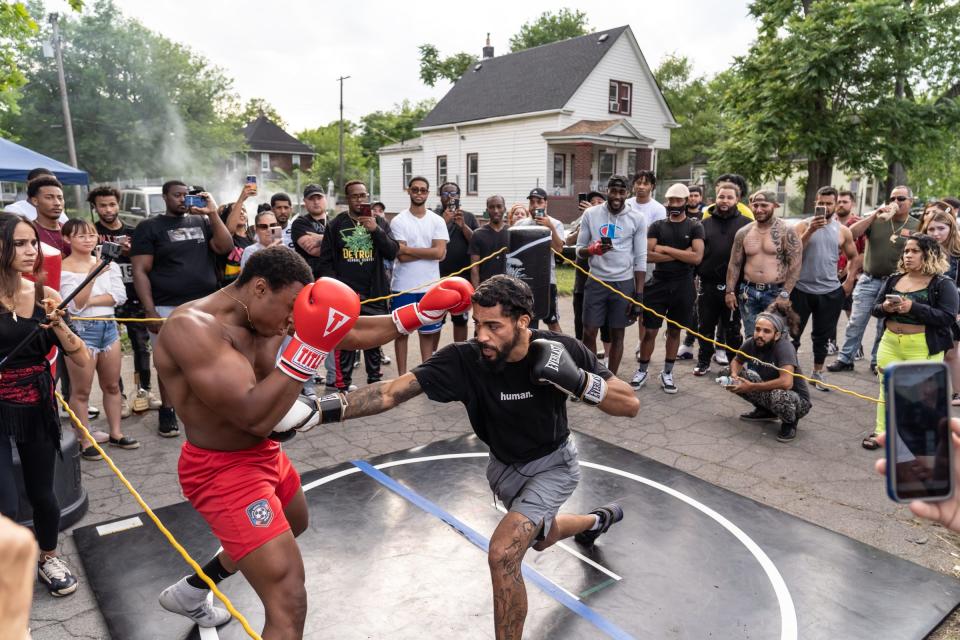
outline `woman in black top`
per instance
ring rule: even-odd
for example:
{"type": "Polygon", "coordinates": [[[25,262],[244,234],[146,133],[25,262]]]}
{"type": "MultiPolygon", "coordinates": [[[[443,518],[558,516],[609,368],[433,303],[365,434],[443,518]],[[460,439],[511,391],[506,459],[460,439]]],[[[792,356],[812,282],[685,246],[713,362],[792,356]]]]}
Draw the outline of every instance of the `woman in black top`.
{"type": "MultiPolygon", "coordinates": [[[[945,352],[954,347],[952,327],[956,321],[960,300],[955,282],[943,274],[947,271],[949,262],[939,243],[929,235],[917,234],[907,238],[898,267],[898,272],[890,277],[881,291],[872,312],[874,316],[884,319],[884,328],[877,355],[882,399],[883,395],[883,369],[890,363],[913,360],[942,361],[945,352]]],[[[875,450],[879,445],[874,437],[884,431],[885,421],[883,405],[877,404],[875,432],[863,440],[862,447],[875,450]]]]}
{"type": "Polygon", "coordinates": [[[56,457],[59,453],[61,429],[54,397],[54,387],[47,355],[55,345],[73,362],[84,365],[90,355],[80,338],[74,334],[62,313],[54,310],[61,300],[57,291],[41,284],[43,262],[36,226],[22,217],[0,212],[0,358],[5,356],[40,323],[42,329],[28,345],[8,362],[0,373],[0,513],[15,518],[18,498],[12,461],[11,438],[15,441],[21,462],[25,489],[33,511],[35,533],[41,551],[38,569],[39,578],[54,596],[68,595],[77,589],[77,580],[56,553],[59,528],[60,508],[53,488],[56,457]]]}
{"type": "MultiPolygon", "coordinates": [[[[960,286],[960,233],[956,216],[957,212],[947,202],[939,201],[926,205],[920,232],[931,236],[938,242],[948,258],[949,266],[945,275],[960,286]]],[[[960,341],[960,326],[955,322],[952,328],[954,345],[945,355],[944,360],[950,369],[953,388],[952,401],[953,406],[960,406],[960,355],[958,355],[958,341],[960,341]]]]}

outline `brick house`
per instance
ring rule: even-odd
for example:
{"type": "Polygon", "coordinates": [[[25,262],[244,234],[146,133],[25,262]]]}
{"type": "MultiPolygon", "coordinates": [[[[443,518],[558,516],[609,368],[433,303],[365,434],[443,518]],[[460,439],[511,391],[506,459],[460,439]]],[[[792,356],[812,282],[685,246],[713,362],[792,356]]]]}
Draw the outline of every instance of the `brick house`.
{"type": "Polygon", "coordinates": [[[281,177],[275,170],[280,170],[289,175],[296,166],[303,171],[310,171],[315,154],[313,149],[295,138],[262,114],[243,128],[243,133],[247,148],[246,153],[237,154],[231,161],[231,170],[243,172],[247,175],[257,175],[261,182],[281,177]]]}
{"type": "Polygon", "coordinates": [[[434,188],[447,179],[461,184],[463,208],[477,212],[484,210],[486,197],[496,194],[505,196],[507,204],[525,199],[531,188],[541,186],[550,194],[550,214],[567,222],[577,215],[577,193],[603,188],[611,174],[631,174],[639,168],[656,169],[658,150],[670,148],[670,130],[678,126],[628,25],[496,57],[489,45],[483,49],[483,59],[465,73],[417,127],[418,138],[379,149],[381,197],[390,212],[407,207],[406,180],[413,175],[425,175],[434,188]]]}

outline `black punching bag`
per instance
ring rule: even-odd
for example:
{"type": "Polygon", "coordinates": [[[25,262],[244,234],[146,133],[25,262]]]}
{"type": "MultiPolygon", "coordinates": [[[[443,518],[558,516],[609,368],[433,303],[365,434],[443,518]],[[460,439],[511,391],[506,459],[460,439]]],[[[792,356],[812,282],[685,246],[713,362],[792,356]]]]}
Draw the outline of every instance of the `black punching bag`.
{"type": "Polygon", "coordinates": [[[515,226],[508,229],[509,245],[506,263],[506,274],[522,279],[532,290],[534,301],[534,319],[544,318],[549,311],[550,301],[550,273],[553,256],[551,249],[551,230],[540,226],[515,226]]]}
{"type": "MultiPolygon", "coordinates": [[[[65,424],[60,445],[62,456],[54,456],[54,492],[58,500],[61,514],[60,525],[61,530],[71,526],[77,522],[86,514],[88,506],[88,496],[81,483],[80,452],[77,439],[72,428],[65,424]]],[[[22,475],[19,469],[21,463],[16,446],[13,446],[13,463],[17,471],[14,475],[19,495],[19,503],[16,521],[24,526],[33,527],[33,513],[23,483],[22,475]]]]}

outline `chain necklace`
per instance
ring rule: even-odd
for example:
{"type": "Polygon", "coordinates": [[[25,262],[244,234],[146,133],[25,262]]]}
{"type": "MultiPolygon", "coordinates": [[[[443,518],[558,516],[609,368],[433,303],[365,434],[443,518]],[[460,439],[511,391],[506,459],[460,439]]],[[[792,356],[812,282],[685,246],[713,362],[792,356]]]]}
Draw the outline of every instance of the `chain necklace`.
{"type": "Polygon", "coordinates": [[[228,297],[242,306],[245,311],[249,327],[250,330],[255,332],[256,330],[252,322],[247,305],[226,291],[226,288],[218,290],[222,293],[228,297]]]}
{"type": "Polygon", "coordinates": [[[894,222],[891,216],[890,223],[892,234],[890,237],[890,241],[892,244],[896,244],[897,240],[900,236],[902,231],[910,219],[909,214],[907,217],[898,229],[894,229],[894,222]]]}

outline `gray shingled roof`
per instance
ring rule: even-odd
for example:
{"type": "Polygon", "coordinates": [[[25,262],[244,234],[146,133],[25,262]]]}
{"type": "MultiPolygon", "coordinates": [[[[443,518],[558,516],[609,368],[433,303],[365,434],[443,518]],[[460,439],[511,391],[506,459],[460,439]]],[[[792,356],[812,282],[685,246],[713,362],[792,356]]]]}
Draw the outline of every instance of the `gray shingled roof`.
{"type": "Polygon", "coordinates": [[[297,154],[316,154],[312,148],[301,142],[263,115],[261,115],[244,127],[243,134],[250,151],[270,151],[297,154]]]}
{"type": "Polygon", "coordinates": [[[536,112],[563,108],[611,46],[628,27],[622,26],[616,28],[545,45],[502,56],[482,60],[480,70],[469,69],[417,127],[429,127],[501,116],[536,112]],[[604,33],[609,37],[603,42],[597,42],[604,33]]]}

